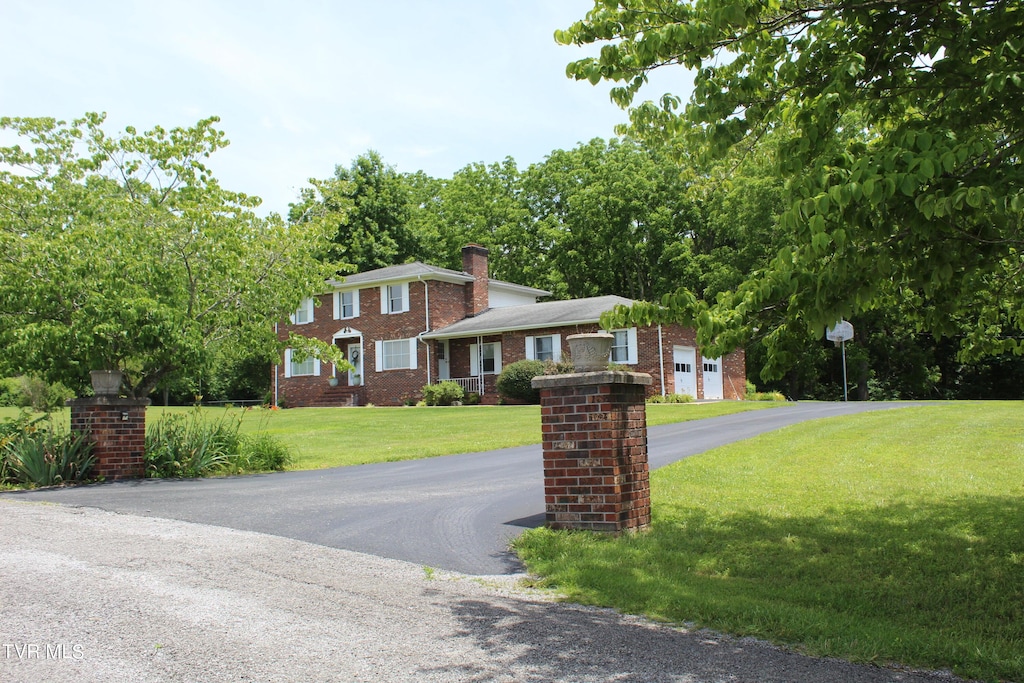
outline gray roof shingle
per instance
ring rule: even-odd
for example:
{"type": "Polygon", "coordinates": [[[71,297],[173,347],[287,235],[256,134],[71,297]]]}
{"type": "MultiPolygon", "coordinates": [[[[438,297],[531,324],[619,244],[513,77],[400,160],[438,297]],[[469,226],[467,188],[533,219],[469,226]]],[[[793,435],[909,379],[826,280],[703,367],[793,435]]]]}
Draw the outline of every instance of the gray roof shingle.
{"type": "Polygon", "coordinates": [[[443,328],[424,334],[424,338],[450,338],[499,333],[508,331],[534,329],[597,322],[602,314],[618,304],[631,305],[633,301],[623,297],[611,295],[607,296],[568,300],[554,301],[499,308],[491,308],[473,317],[464,319],[443,328]]]}
{"type": "MultiPolygon", "coordinates": [[[[474,278],[467,273],[435,266],[416,261],[414,262],[381,268],[346,276],[341,280],[329,280],[328,285],[337,288],[342,288],[352,285],[364,285],[413,279],[420,277],[467,283],[472,282],[474,278]]],[[[549,291],[506,282],[490,278],[489,283],[509,290],[532,294],[539,297],[551,295],[549,291]]]]}
{"type": "Polygon", "coordinates": [[[402,264],[372,270],[346,276],[343,281],[332,281],[331,284],[335,286],[345,286],[355,284],[364,284],[409,279],[419,277],[441,277],[470,283],[474,278],[466,273],[417,262],[402,264]]]}

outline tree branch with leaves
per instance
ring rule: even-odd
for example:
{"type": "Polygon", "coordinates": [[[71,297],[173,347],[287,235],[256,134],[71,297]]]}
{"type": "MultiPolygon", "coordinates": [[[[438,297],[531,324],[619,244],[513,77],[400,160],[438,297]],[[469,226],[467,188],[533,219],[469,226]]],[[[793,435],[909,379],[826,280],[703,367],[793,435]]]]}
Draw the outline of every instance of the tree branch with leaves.
{"type": "Polygon", "coordinates": [[[131,127],[112,137],[103,132],[103,115],[91,114],[69,123],[47,118],[2,118],[0,128],[17,135],[17,143],[0,149],[0,253],[6,254],[0,280],[1,364],[6,372],[30,372],[80,388],[91,369],[121,369],[129,396],[144,398],[168,375],[202,369],[212,346],[225,341],[267,349],[274,321],[286,318],[304,298],[320,291],[337,268],[314,258],[325,249],[326,235],[315,225],[287,225],[276,213],[264,218],[254,213],[260,199],[221,188],[205,161],[229,143],[210,117],[189,128],[155,129],[142,133],[131,127]]]}
{"type": "Polygon", "coordinates": [[[603,43],[600,56],[570,63],[567,74],[579,80],[619,82],[611,98],[630,111],[630,132],[650,140],[671,140],[699,160],[712,161],[772,136],[775,170],[787,183],[791,204],[780,220],[791,241],[770,264],[714,303],[677,295],[659,303],[664,312],[637,308],[634,321],[660,316],[697,321],[701,344],[714,354],[745,342],[753,316],[769,305],[785,312],[776,324],[819,337],[827,324],[876,307],[895,289],[901,299],[917,298],[921,306],[909,313],[920,331],[961,337],[963,359],[1024,350],[1024,284],[1017,275],[1024,260],[1020,247],[1024,217],[1024,7],[1015,2],[983,0],[902,2],[846,0],[806,3],[798,0],[678,2],[666,0],[599,1],[583,20],[555,36],[560,43],[603,43]],[[694,71],[694,90],[687,103],[672,94],[636,104],[652,70],[678,64],[694,71]]]}

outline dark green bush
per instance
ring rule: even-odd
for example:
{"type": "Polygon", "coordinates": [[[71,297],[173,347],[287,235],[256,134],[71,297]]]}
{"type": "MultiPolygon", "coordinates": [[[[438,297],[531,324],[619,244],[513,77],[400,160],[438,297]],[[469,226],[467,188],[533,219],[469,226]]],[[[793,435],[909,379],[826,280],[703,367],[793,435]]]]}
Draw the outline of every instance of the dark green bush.
{"type": "Polygon", "coordinates": [[[546,366],[545,362],[536,360],[522,360],[510,364],[504,367],[498,377],[496,384],[499,395],[503,398],[522,401],[533,404],[540,403],[540,392],[532,387],[531,382],[534,377],[545,374],[546,366]]]}
{"type": "Polygon", "coordinates": [[[28,376],[0,379],[0,406],[30,407],[37,412],[49,412],[63,407],[67,399],[74,398],[76,393],[61,383],[49,384],[40,378],[28,376]]]}
{"type": "Polygon", "coordinates": [[[10,378],[0,378],[0,406],[11,407],[16,407],[21,406],[24,399],[20,390],[19,383],[17,378],[12,377],[10,378]]]}
{"type": "Polygon", "coordinates": [[[423,387],[423,396],[424,400],[428,406],[450,406],[462,401],[464,397],[464,389],[456,382],[447,380],[431,385],[427,385],[423,387]]]}

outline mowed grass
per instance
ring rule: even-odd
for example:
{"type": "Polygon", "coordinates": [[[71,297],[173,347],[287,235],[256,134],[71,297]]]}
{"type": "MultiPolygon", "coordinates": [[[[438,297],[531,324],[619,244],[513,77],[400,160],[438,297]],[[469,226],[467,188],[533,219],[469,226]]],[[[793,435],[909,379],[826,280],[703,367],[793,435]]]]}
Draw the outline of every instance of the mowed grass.
{"type": "Polygon", "coordinates": [[[858,661],[950,669],[972,679],[1024,681],[1024,402],[957,403],[876,412],[801,424],[685,460],[652,473],[653,524],[650,532],[613,538],[593,534],[529,530],[515,545],[531,571],[575,601],[787,644],[809,653],[858,661]]]}
{"type": "MultiPolygon", "coordinates": [[[[294,460],[289,469],[311,469],[423,458],[452,454],[481,451],[539,443],[541,439],[539,406],[463,406],[459,407],[411,407],[309,408],[285,410],[201,408],[211,420],[242,414],[242,432],[249,433],[264,431],[278,438],[290,448],[294,460]]],[[[749,410],[782,406],[786,404],[757,402],[696,403],[647,405],[648,424],[652,425],[706,418],[749,410]]],[[[194,410],[188,407],[152,407],[147,410],[147,424],[160,419],[164,414],[194,410]]],[[[54,420],[68,428],[69,410],[54,413],[54,420]]],[[[0,408],[0,420],[18,415],[16,409],[0,408]]]]}

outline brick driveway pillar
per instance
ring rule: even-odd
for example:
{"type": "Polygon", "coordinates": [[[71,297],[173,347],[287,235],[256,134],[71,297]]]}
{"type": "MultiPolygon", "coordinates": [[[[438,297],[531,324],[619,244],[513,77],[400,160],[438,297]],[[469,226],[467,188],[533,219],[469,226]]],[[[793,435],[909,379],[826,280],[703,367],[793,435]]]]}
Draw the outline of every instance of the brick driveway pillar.
{"type": "Polygon", "coordinates": [[[71,432],[83,434],[92,442],[95,459],[91,475],[111,480],[144,477],[145,417],[146,408],[150,403],[149,399],[139,400],[99,395],[93,397],[73,399],[67,402],[71,409],[71,432]]]}
{"type": "Polygon", "coordinates": [[[556,529],[580,529],[613,532],[642,530],[650,525],[650,500],[645,401],[645,387],[653,382],[649,374],[613,371],[601,371],[535,377],[532,385],[540,390],[541,401],[546,518],[548,527],[556,529]]]}

